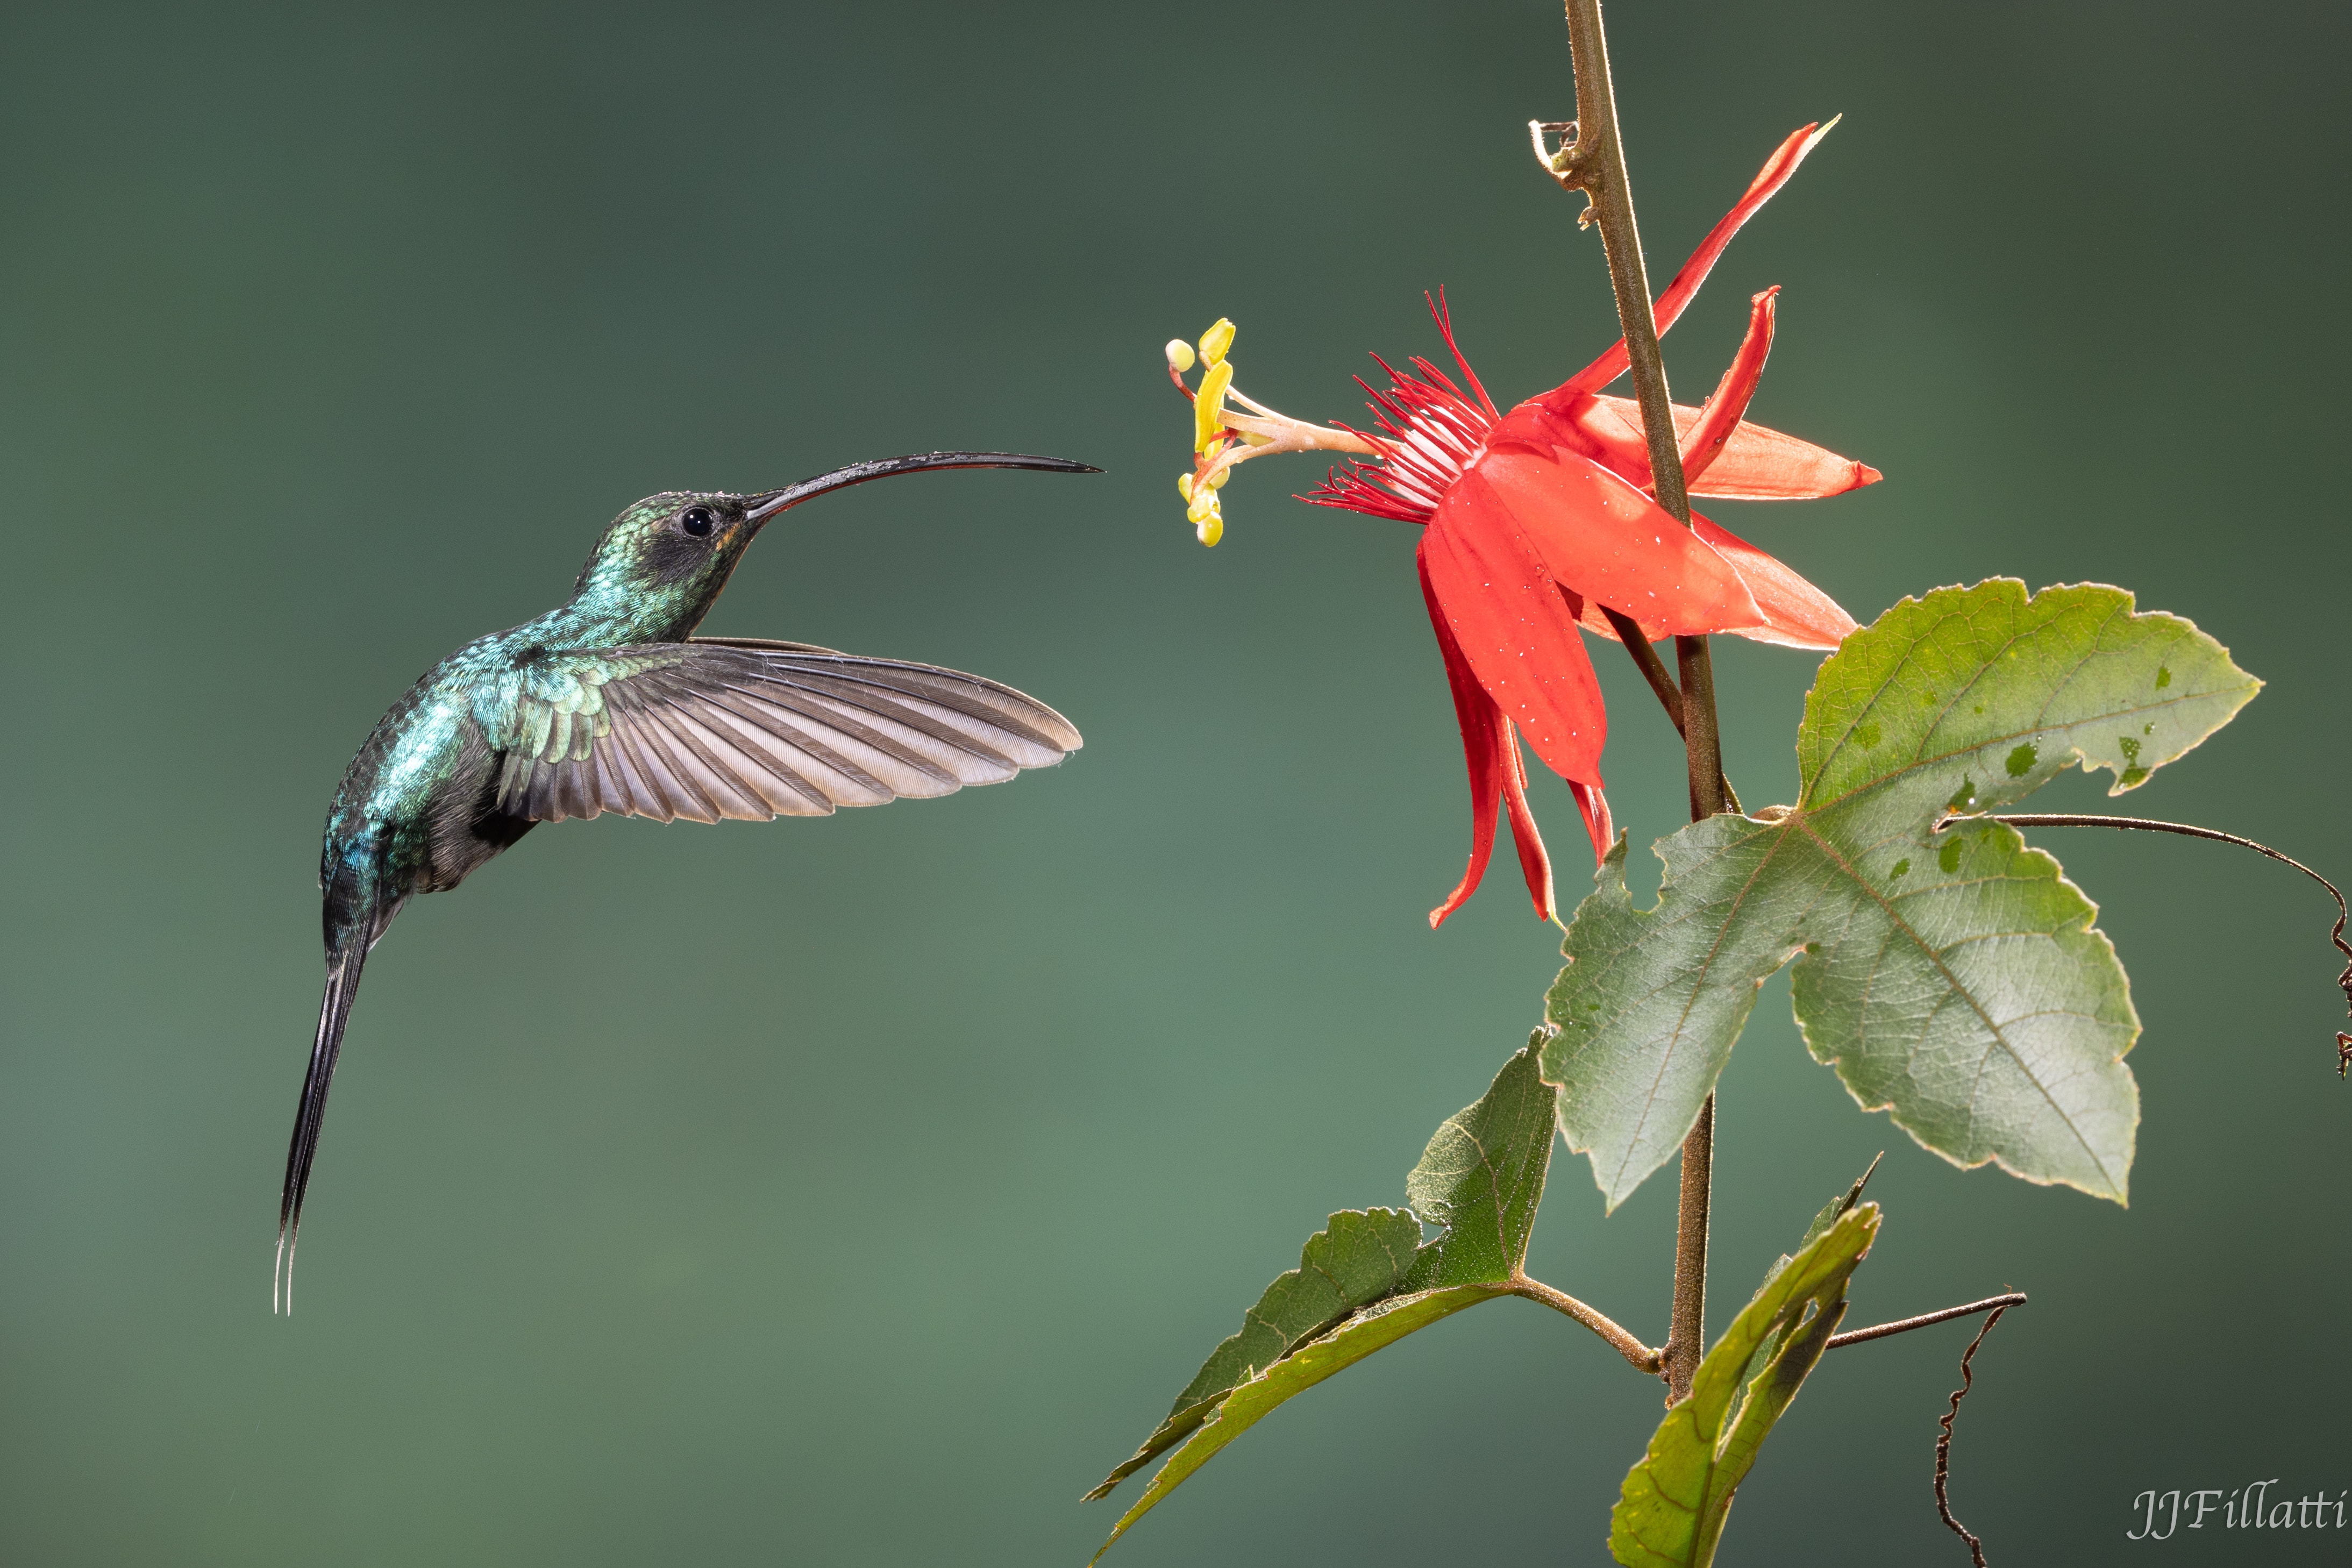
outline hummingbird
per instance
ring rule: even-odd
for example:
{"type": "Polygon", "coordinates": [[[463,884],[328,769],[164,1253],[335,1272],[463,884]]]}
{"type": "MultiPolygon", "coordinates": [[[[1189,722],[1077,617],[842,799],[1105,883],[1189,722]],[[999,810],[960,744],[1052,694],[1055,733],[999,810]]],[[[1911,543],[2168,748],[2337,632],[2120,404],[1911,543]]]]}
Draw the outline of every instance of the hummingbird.
{"type": "Polygon", "coordinates": [[[940,795],[1059,762],[1083,742],[1062,714],[1017,690],[980,677],[917,663],[863,658],[801,643],[693,637],[760,530],[787,509],[830,491],[883,477],[942,468],[1005,467],[1077,474],[1101,471],[1066,459],[992,452],[936,452],[862,462],[761,494],[662,492],[628,506],[604,531],[563,605],[520,626],[466,644],[427,672],[376,724],[343,774],[327,817],[320,870],[326,985],[285,1169],[272,1303],[290,1311],[293,1255],[332,1076],[367,953],[411,896],[450,889],[540,823],[609,814],[701,822],[829,815],[837,807],[940,795]]]}

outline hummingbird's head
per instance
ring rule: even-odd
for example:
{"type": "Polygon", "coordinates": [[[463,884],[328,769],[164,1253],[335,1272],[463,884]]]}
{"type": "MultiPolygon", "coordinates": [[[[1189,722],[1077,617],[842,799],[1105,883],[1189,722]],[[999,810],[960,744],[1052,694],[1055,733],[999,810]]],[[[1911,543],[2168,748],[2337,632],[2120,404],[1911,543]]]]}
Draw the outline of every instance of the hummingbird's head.
{"type": "Polygon", "coordinates": [[[574,600],[598,599],[638,626],[637,640],[677,640],[688,636],[711,607],[757,532],[783,511],[817,495],[875,479],[941,468],[1021,468],[1059,472],[1097,472],[1097,468],[1064,459],[1005,453],[938,452],[862,462],[782,489],[748,495],[721,492],[665,492],[644,499],[624,510],[606,530],[575,583],[574,600]]]}
{"type": "Polygon", "coordinates": [[[683,606],[698,602],[704,611],[717,596],[760,524],[749,517],[749,498],[722,492],[665,492],[646,498],[625,510],[606,530],[575,583],[575,596],[591,596],[641,609],[667,604],[683,606]]]}

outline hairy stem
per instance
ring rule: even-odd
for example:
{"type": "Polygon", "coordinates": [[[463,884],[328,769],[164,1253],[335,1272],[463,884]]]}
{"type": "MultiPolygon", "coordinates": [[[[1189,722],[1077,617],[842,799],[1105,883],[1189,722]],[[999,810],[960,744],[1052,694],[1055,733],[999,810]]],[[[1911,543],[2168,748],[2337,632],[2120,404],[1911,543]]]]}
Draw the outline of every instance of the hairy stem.
{"type": "Polygon", "coordinates": [[[1716,1097],[1710,1092],[1682,1147],[1677,1214],[1675,1261],[1669,1334],[1662,1374],[1667,1379],[1670,1405],[1687,1397],[1705,1351],[1706,1289],[1716,1097]]]}
{"type": "Polygon", "coordinates": [[[1989,1310],[1997,1312],[2025,1302],[2028,1299],[2023,1292],[2011,1292],[2000,1296],[1831,1336],[1825,1347],[1832,1349],[1890,1336],[1989,1310]]]}
{"type": "MultiPolygon", "coordinates": [[[[1676,732],[1687,742],[1682,694],[1659,658],[1653,645],[1635,621],[1617,611],[1601,605],[1602,613],[1650,686],[1676,732]]],[[[1721,777],[1720,787],[1725,809],[1736,812],[1741,809],[1740,803],[1726,774],[1721,777]]]]}
{"type": "Polygon", "coordinates": [[[1655,652],[1654,647],[1636,622],[1619,611],[1601,605],[1602,613],[1655,695],[1679,736],[1685,731],[1681,692],[1655,652]]]}
{"type": "MultiPolygon", "coordinates": [[[[1600,0],[1566,0],[1578,115],[1576,140],[1567,157],[1575,184],[1587,194],[1602,239],[1660,504],[1687,528],[1690,519],[1685,483],[1615,110],[1600,0]]],[[[1705,1347],[1706,1266],[1715,1104],[1711,1094],[1684,1144],[1670,1334],[1662,1367],[1672,1402],[1687,1397],[1705,1347]]],[[[1692,819],[1717,814],[1724,806],[1719,736],[1710,656],[1705,637],[1676,637],[1692,819]]]]}
{"type": "Polygon", "coordinates": [[[1601,1311],[1553,1288],[1521,1274],[1507,1288],[1512,1293],[1554,1309],[1593,1331],[1638,1370],[1655,1375],[1661,1369],[1662,1352],[1643,1343],[1639,1339],[1601,1311]]]}
{"type": "Polygon", "coordinates": [[[1689,508],[1668,386],[1654,315],[1616,115],[1600,0],[1565,0],[1579,110],[1574,142],[1567,153],[1572,180],[1587,194],[1601,231],[1652,465],[1654,488],[1660,505],[1688,526],[1689,508]]]}
{"type": "Polygon", "coordinates": [[[1691,816],[1694,822],[1722,812],[1726,806],[1717,712],[1708,638],[1681,636],[1675,638],[1686,721],[1684,732],[1687,757],[1691,816]]]}

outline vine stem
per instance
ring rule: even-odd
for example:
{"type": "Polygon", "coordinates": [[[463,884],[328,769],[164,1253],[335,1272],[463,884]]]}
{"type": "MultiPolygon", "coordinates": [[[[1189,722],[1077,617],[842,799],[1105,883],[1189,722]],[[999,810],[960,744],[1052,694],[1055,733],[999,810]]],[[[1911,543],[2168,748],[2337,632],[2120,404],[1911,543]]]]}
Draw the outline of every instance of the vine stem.
{"type": "MultiPolygon", "coordinates": [[[[1578,116],[1575,142],[1553,163],[1563,183],[1584,191],[1600,228],[1660,505],[1686,527],[1691,523],[1684,472],[1616,113],[1600,0],[1565,0],[1578,116]]],[[[1662,1366],[1672,1404],[1687,1397],[1705,1347],[1705,1300],[1715,1105],[1710,1093],[1683,1146],[1670,1330],[1662,1366]]],[[[1725,808],[1718,721],[1709,647],[1705,637],[1675,637],[1691,817],[1698,821],[1725,808]]]]}
{"type": "MultiPolygon", "coordinates": [[[[1605,605],[1599,607],[1619,636],[1620,641],[1643,674],[1677,734],[1687,742],[1681,694],[1672,676],[1667,673],[1645,634],[1631,617],[1605,605]]],[[[1736,813],[1743,808],[1726,773],[1720,780],[1724,808],[1736,813]]]]}
{"type": "Polygon", "coordinates": [[[1989,1310],[1998,1312],[2025,1302],[2029,1299],[2022,1291],[2011,1293],[1831,1336],[1825,1349],[1832,1349],[1890,1336],[1989,1310]]]}
{"type": "Polygon", "coordinates": [[[1952,1392],[1947,1415],[1938,1420],[1943,1432],[1937,1442],[1934,1489],[1941,1521],[1969,1545],[1974,1568],[1987,1568],[1981,1541],[1956,1519],[1950,1508],[1948,1492],[1949,1454],[1953,1426],[1960,1403],[1972,1387],[1972,1358],[2008,1308],[2004,1305],[1993,1309],[1961,1358],[1962,1388],[1952,1392]]]}
{"type": "MultiPolygon", "coordinates": [[[[2151,819],[2094,814],[1987,814],[1982,817],[2014,826],[2091,826],[2165,833],[2224,843],[2248,848],[2297,870],[2324,888],[2338,905],[2339,913],[2331,932],[2331,942],[2348,961],[2337,982],[2346,995],[2348,1015],[2352,1015],[2352,945],[2346,941],[2347,920],[2352,918],[2344,895],[2331,881],[2298,860],[2250,838],[2211,828],[2151,819]]],[[[2338,1030],[2339,1079],[2352,1073],[2352,1033],[2338,1030]]],[[[1972,818],[1955,813],[1937,821],[1933,831],[1941,832],[1954,821],[1972,818]]]]}
{"type": "Polygon", "coordinates": [[[1590,1330],[1612,1347],[1639,1371],[1655,1375],[1661,1371],[1663,1352],[1648,1346],[1605,1314],[1553,1287],[1519,1274],[1505,1288],[1511,1293],[1558,1310],[1590,1330]]]}

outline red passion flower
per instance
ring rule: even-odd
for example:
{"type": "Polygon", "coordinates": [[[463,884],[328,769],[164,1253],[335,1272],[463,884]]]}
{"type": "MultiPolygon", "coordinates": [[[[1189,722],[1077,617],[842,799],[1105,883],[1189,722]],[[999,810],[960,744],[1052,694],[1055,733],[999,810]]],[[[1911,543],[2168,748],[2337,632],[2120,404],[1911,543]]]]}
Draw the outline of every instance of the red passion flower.
{"type": "MultiPolygon", "coordinates": [[[[1485,874],[1499,816],[1507,810],[1521,868],[1539,915],[1557,918],[1549,863],[1528,805],[1518,735],[1572,788],[1597,858],[1614,841],[1599,765],[1607,729],[1601,694],[1580,631],[1616,638],[1602,606],[1635,621],[1649,638],[1725,632],[1799,648],[1832,649],[1856,625],[1832,600],[1774,558],[1696,513],[1686,530],[1654,500],[1646,446],[1635,405],[1601,391],[1629,364],[1622,340],[1559,387],[1500,413],[1458,348],[1442,296],[1430,306],[1461,379],[1418,357],[1401,372],[1376,358],[1390,384],[1367,384],[1377,432],[1309,426],[1259,405],[1233,387],[1233,323],[1220,320],[1199,342],[1207,368],[1197,395],[1181,379],[1195,362],[1191,344],[1169,343],[1170,375],[1194,400],[1196,467],[1179,484],[1202,543],[1223,537],[1220,490],[1236,463],[1273,452],[1328,449],[1359,458],[1304,500],[1424,526],[1417,554],[1421,586],[1451,686],[1467,762],[1474,820],[1471,857],[1462,882],[1428,917],[1434,927],[1468,899],[1485,874]]],[[[1743,418],[1770,347],[1777,287],[1754,296],[1744,342],[1706,405],[1674,410],[1689,493],[1696,496],[1780,500],[1834,495],[1879,479],[1878,471],[1743,418]]],[[[1734,234],[1787,180],[1823,132],[1810,125],[1790,135],[1654,304],[1662,334],[1682,312],[1734,234]]]]}

